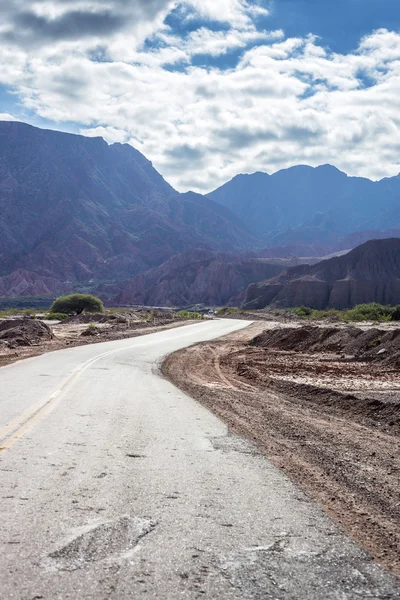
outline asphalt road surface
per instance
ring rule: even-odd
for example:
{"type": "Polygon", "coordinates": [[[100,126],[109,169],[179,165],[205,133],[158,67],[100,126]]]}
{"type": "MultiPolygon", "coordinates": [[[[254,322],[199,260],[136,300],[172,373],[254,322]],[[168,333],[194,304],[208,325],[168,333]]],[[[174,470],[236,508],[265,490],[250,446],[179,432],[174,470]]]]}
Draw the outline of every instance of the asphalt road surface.
{"type": "Polygon", "coordinates": [[[312,502],[248,442],[229,434],[226,427],[210,412],[165,381],[157,371],[164,355],[196,342],[215,338],[247,325],[244,321],[208,321],[137,338],[59,351],[0,369],[0,600],[112,599],[123,600],[128,598],[193,599],[354,600],[399,598],[399,583],[377,567],[361,549],[349,539],[312,502]]]}

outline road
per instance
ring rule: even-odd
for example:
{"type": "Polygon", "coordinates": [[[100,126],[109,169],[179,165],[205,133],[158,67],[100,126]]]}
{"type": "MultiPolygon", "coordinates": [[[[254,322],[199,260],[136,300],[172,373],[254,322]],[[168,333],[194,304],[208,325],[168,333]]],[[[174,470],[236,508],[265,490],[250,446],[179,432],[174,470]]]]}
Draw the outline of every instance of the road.
{"type": "Polygon", "coordinates": [[[122,600],[130,598],[195,599],[347,600],[400,598],[398,582],[372,563],[368,556],[343,534],[325,514],[248,442],[229,434],[225,425],[198,403],[183,394],[160,376],[158,370],[162,356],[196,342],[212,339],[246,326],[247,322],[230,320],[204,322],[133,339],[58,351],[0,369],[0,599],[45,600],[71,599],[122,600]]]}

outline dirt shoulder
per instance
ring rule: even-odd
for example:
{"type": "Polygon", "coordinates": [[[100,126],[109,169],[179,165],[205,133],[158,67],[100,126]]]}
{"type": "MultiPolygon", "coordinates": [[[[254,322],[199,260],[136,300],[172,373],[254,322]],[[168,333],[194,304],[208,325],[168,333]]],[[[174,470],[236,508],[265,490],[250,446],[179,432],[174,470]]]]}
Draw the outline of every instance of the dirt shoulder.
{"type": "Polygon", "coordinates": [[[237,433],[255,441],[275,465],[283,470],[312,497],[356,540],[381,564],[400,577],[400,479],[400,379],[398,370],[367,362],[350,360],[326,353],[308,354],[286,351],[273,351],[251,345],[253,338],[267,329],[286,328],[286,324],[258,322],[246,329],[215,342],[200,344],[168,356],[162,367],[164,375],[180,388],[201,402],[221,418],[237,433]]]}

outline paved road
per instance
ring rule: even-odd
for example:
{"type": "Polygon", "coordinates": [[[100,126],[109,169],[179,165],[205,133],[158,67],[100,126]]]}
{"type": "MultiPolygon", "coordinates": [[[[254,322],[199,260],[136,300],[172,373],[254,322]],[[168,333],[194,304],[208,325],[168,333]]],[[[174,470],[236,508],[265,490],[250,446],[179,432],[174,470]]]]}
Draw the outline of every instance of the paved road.
{"type": "Polygon", "coordinates": [[[241,321],[216,321],[192,325],[139,338],[60,351],[0,369],[0,596],[2,600],[113,599],[142,598],[337,600],[398,598],[398,583],[384,573],[311,502],[247,442],[232,436],[218,419],[158,375],[158,365],[162,356],[192,343],[217,337],[247,325],[241,321]]]}

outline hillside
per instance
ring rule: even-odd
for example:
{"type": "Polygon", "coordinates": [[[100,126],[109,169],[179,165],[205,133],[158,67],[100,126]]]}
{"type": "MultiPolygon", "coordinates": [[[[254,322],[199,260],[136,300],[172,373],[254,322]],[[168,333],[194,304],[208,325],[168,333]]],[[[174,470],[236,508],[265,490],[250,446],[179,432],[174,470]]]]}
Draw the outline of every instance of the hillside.
{"type": "Polygon", "coordinates": [[[259,172],[251,175],[239,175],[221,187],[209,194],[210,198],[233,211],[247,226],[253,234],[260,237],[270,246],[291,246],[301,244],[334,245],[345,236],[358,231],[400,228],[400,176],[384,179],[377,183],[365,178],[350,177],[333,166],[324,165],[319,167],[298,166],[283,170],[271,175],[259,172]]]}
{"type": "Polygon", "coordinates": [[[284,307],[307,306],[318,309],[331,308],[349,308],[362,303],[375,302],[394,305],[400,303],[400,238],[370,241],[358,247],[345,255],[320,262],[313,266],[304,265],[290,268],[277,277],[261,283],[250,285],[246,293],[245,308],[263,308],[268,305],[284,307]]]}
{"type": "Polygon", "coordinates": [[[45,277],[20,269],[19,269],[8,276],[0,277],[0,297],[8,297],[6,298],[19,297],[46,296],[54,296],[71,291],[71,288],[66,284],[56,279],[49,277],[45,277]]]}
{"type": "Polygon", "coordinates": [[[7,276],[22,269],[31,274],[67,282],[88,284],[126,279],[164,262],[175,254],[198,248],[237,252],[254,247],[255,241],[230,211],[209,199],[195,194],[178,194],[161,176],[147,159],[130,145],[108,144],[101,138],[93,138],[39,129],[22,123],[0,122],[0,275],[7,276]]]}
{"type": "Polygon", "coordinates": [[[199,303],[211,306],[221,306],[240,303],[244,298],[245,290],[249,284],[281,273],[287,266],[284,260],[267,260],[246,256],[240,256],[224,253],[195,250],[195,251],[174,257],[164,264],[145,273],[138,275],[127,283],[120,284],[120,292],[112,303],[120,305],[186,306],[199,303]]]}

